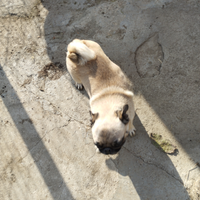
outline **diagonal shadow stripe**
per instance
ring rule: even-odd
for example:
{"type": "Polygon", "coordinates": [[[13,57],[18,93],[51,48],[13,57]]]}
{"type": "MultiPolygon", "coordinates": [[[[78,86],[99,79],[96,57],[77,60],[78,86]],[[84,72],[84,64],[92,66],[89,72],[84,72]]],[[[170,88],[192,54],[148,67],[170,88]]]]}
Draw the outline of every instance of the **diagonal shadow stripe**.
{"type": "MultiPolygon", "coordinates": [[[[30,119],[29,115],[28,114],[20,101],[19,97],[18,96],[14,90],[10,82],[6,76],[0,64],[0,69],[3,73],[4,74],[3,79],[3,83],[5,87],[6,85],[7,90],[11,90],[12,95],[12,99],[14,99],[14,104],[10,104],[9,97],[10,96],[6,97],[6,95],[0,95],[4,104],[21,136],[23,140],[26,145],[29,152],[35,162],[34,162],[44,181],[49,190],[51,195],[54,200],[57,200],[59,195],[61,199],[73,200],[74,199],[63,178],[50,154],[44,144],[41,138],[33,124],[31,122],[28,130],[23,127],[23,123],[19,123],[21,119],[19,116],[23,116],[23,119],[30,119]],[[42,161],[38,159],[38,152],[35,151],[39,151],[42,152],[42,156],[43,160],[42,161]],[[64,196],[61,197],[60,194],[59,190],[65,191],[64,192],[64,196]],[[39,144],[40,148],[35,150],[38,146],[35,146],[39,144]]],[[[2,88],[2,85],[0,85],[0,88],[2,88]]]]}
{"type": "MultiPolygon", "coordinates": [[[[123,196],[123,189],[124,191],[131,186],[129,186],[122,184],[120,186],[120,181],[124,182],[122,177],[128,176],[131,180],[132,184],[137,192],[133,198],[143,200],[150,199],[148,200],[157,199],[163,199],[189,200],[189,195],[179,174],[176,168],[167,154],[161,152],[156,150],[157,149],[154,145],[150,145],[151,141],[148,134],[140,120],[137,114],[134,119],[134,124],[137,129],[137,133],[135,138],[130,138],[123,147],[119,153],[116,158],[109,157],[106,163],[109,168],[109,160],[112,160],[115,164],[121,177],[119,180],[118,189],[117,189],[113,199],[125,199],[123,196]],[[157,162],[156,159],[152,162],[150,158],[144,157],[145,153],[147,156],[150,151],[155,157],[159,157],[158,158],[157,162]],[[138,149],[140,149],[140,154],[138,154],[138,149]]],[[[129,194],[130,190],[125,193],[129,194]]]]}

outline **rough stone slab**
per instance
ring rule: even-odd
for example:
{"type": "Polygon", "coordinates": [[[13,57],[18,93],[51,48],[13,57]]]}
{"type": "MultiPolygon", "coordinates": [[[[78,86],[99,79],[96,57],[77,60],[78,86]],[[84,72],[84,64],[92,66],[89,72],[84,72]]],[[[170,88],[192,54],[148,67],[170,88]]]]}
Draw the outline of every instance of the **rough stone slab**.
{"type": "Polygon", "coordinates": [[[38,0],[1,0],[0,5],[0,17],[18,16],[21,17],[28,17],[36,15],[37,13],[36,5],[41,1],[38,0]]]}
{"type": "Polygon", "coordinates": [[[45,0],[41,1],[3,0],[0,4],[0,132],[0,199],[5,200],[11,199],[20,200],[46,199],[61,200],[81,199],[122,200],[142,199],[159,200],[175,199],[186,200],[199,198],[200,128],[200,92],[199,69],[200,59],[199,55],[200,33],[199,18],[200,8],[199,1],[195,0],[188,1],[184,0],[160,0],[156,1],[150,0],[133,1],[129,0],[115,1],[84,0],[70,1],[65,0],[49,1],[45,0]],[[89,125],[89,108],[88,97],[86,93],[77,91],[66,69],[65,60],[67,44],[75,38],[90,39],[98,42],[109,57],[120,66],[134,84],[136,115],[134,123],[137,130],[136,136],[128,139],[119,154],[111,156],[96,154],[89,125]],[[149,137],[151,133],[161,135],[165,139],[169,139],[179,150],[174,155],[166,154],[154,145],[149,137]],[[162,50],[164,56],[160,59],[162,63],[159,73],[155,72],[158,56],[154,53],[162,50]],[[46,67],[51,63],[60,62],[63,66],[62,71],[46,67]],[[140,53],[140,75],[136,66],[137,54],[140,48],[144,48],[140,53]],[[154,63],[149,70],[147,63],[149,59],[153,59],[154,63]],[[153,53],[149,55],[147,49],[149,44],[153,53]]]}

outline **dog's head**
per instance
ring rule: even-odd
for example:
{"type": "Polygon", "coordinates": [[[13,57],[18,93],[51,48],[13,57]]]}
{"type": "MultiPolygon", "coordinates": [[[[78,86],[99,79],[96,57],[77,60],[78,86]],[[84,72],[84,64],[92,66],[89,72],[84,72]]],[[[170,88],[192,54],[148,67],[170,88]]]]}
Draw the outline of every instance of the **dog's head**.
{"type": "Polygon", "coordinates": [[[129,118],[127,113],[128,107],[129,109],[128,104],[124,105],[122,109],[111,112],[106,113],[108,114],[102,113],[92,113],[90,110],[91,118],[92,132],[94,143],[101,153],[106,154],[115,154],[120,150],[122,146],[125,142],[128,135],[129,134],[125,131],[127,130],[126,124],[127,125],[129,121],[129,118]]]}

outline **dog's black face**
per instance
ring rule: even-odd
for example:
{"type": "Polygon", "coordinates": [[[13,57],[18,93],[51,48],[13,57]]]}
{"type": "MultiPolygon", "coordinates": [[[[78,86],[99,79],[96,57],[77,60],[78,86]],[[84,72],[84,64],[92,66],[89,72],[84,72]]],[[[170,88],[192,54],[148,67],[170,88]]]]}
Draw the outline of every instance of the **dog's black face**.
{"type": "Polygon", "coordinates": [[[121,148],[125,142],[125,140],[126,142],[125,137],[124,137],[119,141],[116,140],[113,144],[109,145],[105,145],[98,142],[96,143],[95,144],[101,153],[105,154],[106,155],[112,154],[116,154],[121,148]]]}

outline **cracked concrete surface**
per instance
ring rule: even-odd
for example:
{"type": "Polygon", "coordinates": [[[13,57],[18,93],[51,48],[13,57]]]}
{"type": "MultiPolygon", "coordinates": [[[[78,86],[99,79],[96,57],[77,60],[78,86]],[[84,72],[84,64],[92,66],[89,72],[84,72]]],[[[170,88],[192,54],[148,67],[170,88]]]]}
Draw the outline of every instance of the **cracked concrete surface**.
{"type": "Polygon", "coordinates": [[[120,1],[116,0],[80,0],[72,1],[62,0],[52,1],[44,0],[40,1],[36,0],[1,0],[0,5],[0,151],[0,200],[31,200],[36,199],[71,200],[93,199],[112,200],[173,200],[196,200],[200,199],[199,189],[200,185],[200,92],[200,36],[200,4],[198,0],[142,0],[138,1],[124,0],[120,1]],[[75,38],[90,39],[97,41],[111,59],[120,66],[134,84],[136,115],[134,122],[137,132],[135,138],[129,138],[120,152],[116,155],[108,156],[96,154],[92,139],[89,123],[89,105],[87,93],[77,91],[66,69],[65,58],[67,44],[75,38]],[[165,139],[169,139],[179,151],[171,155],[162,151],[154,145],[150,138],[151,132],[160,135],[165,139]]]}

